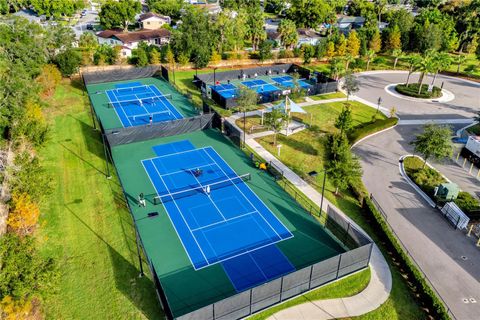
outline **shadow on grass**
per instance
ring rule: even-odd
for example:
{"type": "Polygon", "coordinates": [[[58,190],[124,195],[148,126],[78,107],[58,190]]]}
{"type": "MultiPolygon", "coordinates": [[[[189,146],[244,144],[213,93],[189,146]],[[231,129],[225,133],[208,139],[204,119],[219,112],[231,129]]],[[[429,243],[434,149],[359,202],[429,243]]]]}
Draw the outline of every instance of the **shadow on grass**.
{"type": "Polygon", "coordinates": [[[66,210],[71,214],[92,233],[107,246],[113,268],[116,286],[131,302],[137,309],[141,311],[144,316],[149,319],[159,319],[163,317],[160,306],[156,299],[155,289],[153,283],[149,278],[145,276],[141,278],[138,277],[140,270],[128,261],[84,221],[67,205],[65,205],[66,210]]]}

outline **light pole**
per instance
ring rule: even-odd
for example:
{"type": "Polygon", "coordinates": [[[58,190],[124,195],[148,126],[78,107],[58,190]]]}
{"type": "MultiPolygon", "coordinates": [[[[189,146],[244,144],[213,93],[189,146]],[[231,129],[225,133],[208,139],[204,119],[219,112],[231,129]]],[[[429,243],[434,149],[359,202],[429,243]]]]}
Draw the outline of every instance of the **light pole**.
{"type": "Polygon", "coordinates": [[[216,70],[219,68],[215,67],[213,68],[214,78],[214,87],[216,84],[216,70]]]}
{"type": "Polygon", "coordinates": [[[245,133],[246,129],[246,107],[244,107],[243,110],[243,148],[245,148],[246,142],[246,131],[245,133]]]}
{"type": "Polygon", "coordinates": [[[376,114],[378,114],[379,110],[380,107],[382,102],[382,98],[380,97],[379,96],[377,103],[377,107],[376,114]]]}
{"type": "Polygon", "coordinates": [[[322,210],[324,198],[325,185],[326,183],[327,172],[326,170],[323,170],[324,174],[323,182],[322,187],[321,200],[320,211],[320,215],[322,210]]]}

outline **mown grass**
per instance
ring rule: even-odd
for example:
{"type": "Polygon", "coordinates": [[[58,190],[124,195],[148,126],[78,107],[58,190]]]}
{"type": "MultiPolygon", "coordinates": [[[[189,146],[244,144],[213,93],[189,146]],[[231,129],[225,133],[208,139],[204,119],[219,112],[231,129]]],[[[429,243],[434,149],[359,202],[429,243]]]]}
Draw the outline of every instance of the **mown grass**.
{"type": "Polygon", "coordinates": [[[139,278],[139,273],[134,231],[131,218],[126,208],[120,185],[115,175],[110,181],[106,179],[103,147],[99,132],[93,130],[87,97],[84,93],[79,82],[64,81],[57,89],[54,95],[46,101],[50,106],[45,110],[51,130],[49,141],[39,154],[54,185],[53,192],[42,206],[42,213],[39,245],[43,251],[54,255],[59,263],[61,274],[57,292],[48,295],[44,304],[47,318],[54,319],[157,319],[163,317],[151,279],[147,276],[139,278]]]}
{"type": "Polygon", "coordinates": [[[262,125],[261,122],[261,117],[259,116],[248,116],[250,117],[245,117],[245,127],[244,124],[244,119],[240,118],[236,120],[236,125],[243,130],[244,129],[249,134],[260,132],[262,132],[268,130],[267,127],[262,125]]]}
{"type": "Polygon", "coordinates": [[[370,281],[371,274],[370,269],[366,269],[335,282],[324,286],[278,305],[249,317],[250,320],[262,320],[267,318],[280,311],[300,304],[318,300],[332,299],[353,296],[364,290],[370,281]]]}
{"type": "MultiPolygon", "coordinates": [[[[326,134],[337,131],[334,125],[335,119],[343,108],[343,102],[321,105],[304,108],[314,114],[313,119],[314,130],[306,130],[287,137],[278,135],[278,143],[282,144],[280,160],[305,179],[316,189],[321,192],[325,160],[325,144],[326,134]],[[307,173],[314,170],[319,173],[317,177],[311,179],[307,173]]],[[[386,302],[376,310],[354,319],[423,319],[427,317],[418,305],[404,278],[403,270],[398,269],[396,262],[391,259],[388,252],[376,236],[377,231],[372,228],[372,224],[363,213],[360,203],[350,190],[343,190],[339,196],[334,194],[335,188],[327,176],[325,191],[326,198],[332,203],[338,207],[363,228],[376,242],[386,257],[392,271],[393,285],[390,296],[386,302]]],[[[370,121],[376,110],[356,102],[352,107],[354,126],[361,127],[370,121]]],[[[272,145],[273,136],[266,136],[256,140],[273,155],[277,155],[276,147],[272,145]]]]}
{"type": "Polygon", "coordinates": [[[321,95],[308,96],[313,100],[319,101],[321,100],[325,100],[342,98],[346,98],[346,96],[344,93],[340,92],[333,92],[335,93],[319,94],[321,95]]]}

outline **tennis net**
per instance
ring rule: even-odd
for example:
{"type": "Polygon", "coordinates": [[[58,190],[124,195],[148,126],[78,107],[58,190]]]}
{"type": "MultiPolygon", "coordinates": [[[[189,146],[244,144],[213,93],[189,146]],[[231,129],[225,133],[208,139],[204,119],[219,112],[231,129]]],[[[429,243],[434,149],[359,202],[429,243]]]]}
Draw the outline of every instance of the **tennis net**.
{"type": "Polygon", "coordinates": [[[140,86],[135,86],[123,88],[120,88],[114,89],[115,92],[121,94],[126,93],[143,92],[149,90],[151,90],[149,86],[150,85],[142,85],[140,86]]]}
{"type": "Polygon", "coordinates": [[[131,105],[135,105],[142,106],[146,104],[155,104],[155,103],[167,100],[172,100],[173,98],[171,94],[164,94],[166,95],[143,98],[125,100],[111,101],[107,104],[110,108],[119,107],[127,107],[131,105]]]}
{"type": "Polygon", "coordinates": [[[243,175],[237,176],[220,181],[210,183],[206,183],[197,187],[161,195],[155,197],[154,204],[164,203],[191,196],[201,193],[206,193],[207,186],[209,186],[211,191],[216,190],[245,182],[251,180],[251,175],[252,174],[248,173],[243,175]]]}
{"type": "Polygon", "coordinates": [[[155,122],[155,116],[163,116],[165,115],[172,116],[172,114],[170,110],[165,110],[163,111],[155,112],[151,113],[147,113],[130,116],[131,119],[135,122],[140,121],[138,120],[143,120],[143,122],[148,123],[151,117],[153,122],[155,122]]]}

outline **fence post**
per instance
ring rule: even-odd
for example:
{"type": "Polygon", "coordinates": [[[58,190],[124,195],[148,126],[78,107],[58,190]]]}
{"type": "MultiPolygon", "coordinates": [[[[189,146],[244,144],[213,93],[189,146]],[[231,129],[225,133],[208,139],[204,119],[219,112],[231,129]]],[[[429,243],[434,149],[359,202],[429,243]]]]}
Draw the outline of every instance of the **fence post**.
{"type": "Polygon", "coordinates": [[[253,289],[254,288],[250,289],[250,297],[249,310],[249,314],[253,313],[252,312],[252,301],[253,289]]]}
{"type": "Polygon", "coordinates": [[[341,261],[343,255],[342,253],[339,257],[339,261],[338,263],[336,275],[336,279],[338,279],[339,272],[341,261]]]}
{"type": "Polygon", "coordinates": [[[282,301],[283,291],[283,282],[284,278],[282,275],[281,281],[280,296],[280,302],[282,301]]]}
{"type": "Polygon", "coordinates": [[[311,270],[310,269],[309,283],[308,290],[312,289],[311,288],[311,284],[313,271],[313,265],[310,266],[311,270]]]}

